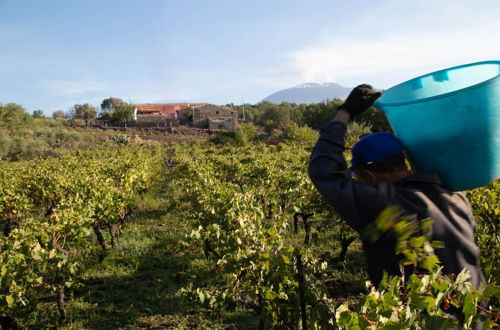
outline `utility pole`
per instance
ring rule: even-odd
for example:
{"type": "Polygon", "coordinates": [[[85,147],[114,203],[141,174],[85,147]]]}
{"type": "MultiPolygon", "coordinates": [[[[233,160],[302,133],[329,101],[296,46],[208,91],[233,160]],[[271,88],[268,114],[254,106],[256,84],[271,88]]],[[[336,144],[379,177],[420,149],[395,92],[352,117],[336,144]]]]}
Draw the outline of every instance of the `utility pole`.
{"type": "Polygon", "coordinates": [[[243,117],[243,121],[247,120],[246,119],[245,114],[245,108],[244,99],[244,95],[242,91],[242,105],[243,117]]]}

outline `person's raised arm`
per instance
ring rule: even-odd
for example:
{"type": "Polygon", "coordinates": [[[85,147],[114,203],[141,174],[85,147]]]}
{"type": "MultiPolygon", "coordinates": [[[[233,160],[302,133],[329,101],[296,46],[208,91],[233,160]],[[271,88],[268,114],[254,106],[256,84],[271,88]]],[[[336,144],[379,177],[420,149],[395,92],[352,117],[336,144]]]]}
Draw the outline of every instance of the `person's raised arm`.
{"type": "Polygon", "coordinates": [[[372,86],[366,84],[362,84],[353,89],[343,104],[338,109],[332,121],[322,125],[320,132],[320,137],[312,154],[309,167],[309,175],[316,185],[316,178],[322,178],[332,172],[342,170],[346,168],[345,160],[342,154],[345,148],[346,125],[352,118],[368,109],[381,94],[381,93],[374,90],[372,86]]]}
{"type": "Polygon", "coordinates": [[[341,122],[342,123],[347,124],[351,118],[351,115],[345,110],[339,108],[339,109],[336,113],[333,119],[335,121],[341,122]]]}
{"type": "Polygon", "coordinates": [[[359,229],[361,225],[361,218],[358,210],[355,205],[355,190],[354,185],[361,184],[352,180],[352,172],[347,169],[347,165],[343,155],[345,148],[345,140],[347,128],[347,124],[353,117],[369,108],[380,94],[373,89],[370,85],[358,85],[350,94],[344,103],[339,108],[332,121],[326,123],[321,126],[319,139],[312,153],[309,164],[308,173],[315,186],[326,200],[332,205],[342,214],[343,213],[350,218],[350,223],[355,229],[359,229]]]}

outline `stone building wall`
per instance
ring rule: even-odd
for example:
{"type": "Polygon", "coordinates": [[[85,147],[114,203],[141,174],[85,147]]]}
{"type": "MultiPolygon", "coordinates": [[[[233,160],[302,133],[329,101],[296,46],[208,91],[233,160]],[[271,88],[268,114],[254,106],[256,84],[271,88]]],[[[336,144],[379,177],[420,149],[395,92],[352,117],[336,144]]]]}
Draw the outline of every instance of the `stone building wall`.
{"type": "Polygon", "coordinates": [[[231,108],[214,105],[202,105],[200,106],[192,107],[193,115],[193,125],[196,127],[206,127],[212,129],[220,129],[235,130],[238,124],[238,116],[236,111],[231,108]]]}

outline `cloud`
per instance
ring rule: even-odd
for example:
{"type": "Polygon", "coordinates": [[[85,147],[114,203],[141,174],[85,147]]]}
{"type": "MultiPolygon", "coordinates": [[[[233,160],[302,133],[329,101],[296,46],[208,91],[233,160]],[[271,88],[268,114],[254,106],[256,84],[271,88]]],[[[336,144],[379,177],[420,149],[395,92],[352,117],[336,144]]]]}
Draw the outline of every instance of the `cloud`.
{"type": "MultiPolygon", "coordinates": [[[[288,54],[290,70],[299,74],[304,82],[319,81],[330,81],[347,82],[351,84],[359,79],[375,79],[381,84],[394,83],[397,79],[410,78],[416,74],[423,74],[430,70],[435,70],[446,67],[471,62],[490,59],[498,59],[500,55],[498,44],[492,41],[490,36],[481,36],[474,31],[465,33],[454,33],[434,35],[416,35],[409,39],[405,36],[396,36],[377,40],[365,41],[354,38],[331,42],[323,45],[311,46],[288,54]]],[[[496,34],[500,36],[500,28],[496,34]]]]}
{"type": "Polygon", "coordinates": [[[500,8],[498,4],[491,2],[489,6],[466,5],[462,0],[457,4],[423,4],[412,1],[405,5],[400,1],[388,1],[382,6],[377,8],[367,17],[359,17],[354,21],[362,23],[354,25],[348,29],[344,27],[321,31],[312,43],[286,54],[288,71],[297,75],[305,82],[336,81],[349,87],[366,81],[380,87],[384,88],[425,73],[456,65],[485,60],[495,60],[500,58],[500,49],[497,44],[500,33],[500,22],[492,12],[500,8]]]}
{"type": "Polygon", "coordinates": [[[291,66],[283,66],[279,67],[265,68],[256,69],[246,75],[247,79],[247,84],[273,88],[278,87],[288,87],[296,85],[304,82],[300,74],[300,70],[296,68],[292,68],[291,66]]]}
{"type": "Polygon", "coordinates": [[[63,96],[78,95],[87,93],[104,91],[108,88],[104,83],[100,82],[92,81],[73,81],[57,80],[48,81],[40,82],[39,85],[43,88],[49,93],[56,95],[63,96]]]}
{"type": "Polygon", "coordinates": [[[367,77],[381,76],[380,81],[387,81],[399,76],[433,68],[458,64],[466,62],[498,57],[497,50],[474,39],[465,40],[456,38],[444,38],[432,36],[422,36],[410,40],[403,38],[396,38],[374,42],[368,42],[347,41],[337,45],[322,47],[314,47],[295,52],[290,55],[290,66],[293,71],[299,72],[304,81],[330,81],[351,80],[367,77]]]}

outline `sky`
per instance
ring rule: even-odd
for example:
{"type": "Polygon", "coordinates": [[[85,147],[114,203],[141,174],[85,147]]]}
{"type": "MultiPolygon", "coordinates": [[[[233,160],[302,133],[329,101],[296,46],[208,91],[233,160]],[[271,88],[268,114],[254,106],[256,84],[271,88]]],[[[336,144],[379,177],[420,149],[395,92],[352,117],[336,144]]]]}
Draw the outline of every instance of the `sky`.
{"type": "Polygon", "coordinates": [[[485,60],[500,60],[500,0],[369,0],[345,1],[331,0],[246,0],[0,0],[0,103],[19,103],[29,112],[40,109],[47,115],[57,110],[67,111],[75,104],[89,103],[98,107],[104,98],[117,97],[132,103],[181,102],[207,102],[217,104],[257,103],[274,92],[308,82],[335,82],[349,88],[365,82],[383,90],[417,76],[448,67],[485,60]]]}

